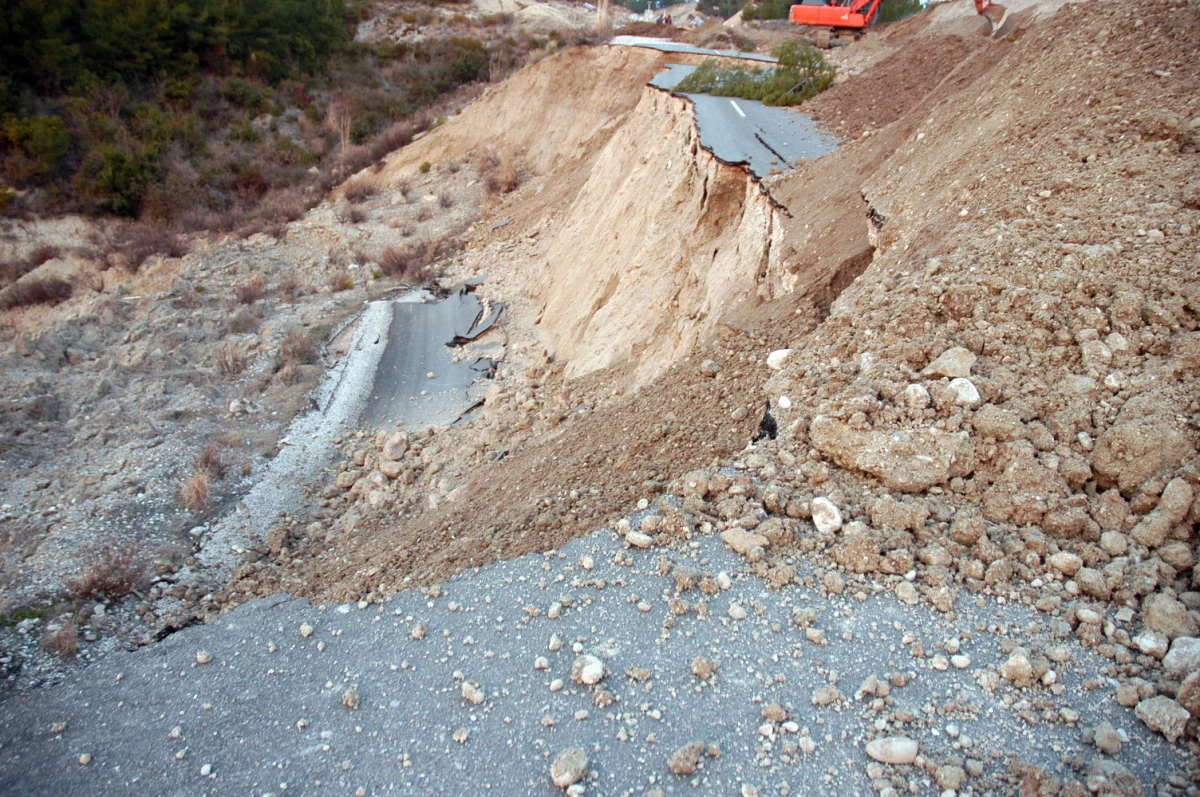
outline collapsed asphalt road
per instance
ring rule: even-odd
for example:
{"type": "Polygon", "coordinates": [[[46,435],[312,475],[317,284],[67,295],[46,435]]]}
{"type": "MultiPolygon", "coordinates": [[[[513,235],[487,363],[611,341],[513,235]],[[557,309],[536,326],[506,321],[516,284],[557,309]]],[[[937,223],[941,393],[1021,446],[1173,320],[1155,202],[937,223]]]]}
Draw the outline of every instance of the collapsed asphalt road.
{"type": "Polygon", "coordinates": [[[362,415],[360,426],[365,429],[388,428],[399,424],[409,429],[452,424],[478,400],[471,389],[493,366],[489,360],[477,358],[456,361],[452,345],[469,342],[490,329],[500,312],[499,306],[486,311],[475,294],[465,286],[458,286],[443,300],[434,302],[423,292],[409,295],[391,303],[392,318],[387,334],[386,347],[375,373],[373,386],[362,415]]]}
{"type": "MultiPolygon", "coordinates": [[[[633,796],[658,786],[666,794],[865,794],[886,779],[901,792],[938,793],[934,773],[971,773],[966,791],[1012,793],[1011,760],[1041,765],[1060,777],[1085,778],[1071,763],[1100,755],[1080,741],[1085,730],[1107,720],[1127,739],[1115,760],[1149,784],[1161,784],[1183,764],[1182,755],[1113,701],[1104,658],[1078,646],[1065,622],[1042,622],[1029,607],[963,594],[950,615],[903,603],[881,586],[830,593],[805,561],[795,563],[806,581],[771,590],[714,533],[656,550],[629,549],[613,531],[604,530],[561,549],[471,571],[426,594],[412,589],[379,604],[320,606],[280,597],[244,605],[210,625],[183,629],[156,646],[110,656],[60,685],[0,702],[0,793],[29,795],[432,794],[559,794],[549,775],[552,760],[564,749],[577,746],[588,755],[587,794],[633,796]],[[1015,643],[1053,652],[1058,689],[1039,683],[1018,689],[997,672],[1015,643]],[[916,766],[872,762],[863,750],[868,738],[902,736],[921,744],[916,766]],[[694,741],[693,755],[671,756],[694,741]]],[[[635,531],[647,512],[630,517],[635,531]]]]}
{"type": "MultiPolygon", "coordinates": [[[[837,140],[806,115],[788,108],[767,106],[759,101],[688,93],[684,94],[693,104],[697,127],[703,145],[722,161],[732,164],[744,164],[759,178],[790,169],[798,161],[815,159],[836,150],[837,140]]],[[[654,87],[670,91],[696,68],[692,66],[670,64],[668,71],[659,74],[649,82],[654,87]]]]}
{"type": "Polygon", "coordinates": [[[490,372],[492,361],[477,357],[458,359],[456,346],[475,340],[493,326],[503,308],[500,304],[485,308],[467,284],[454,287],[441,301],[425,290],[409,292],[395,300],[369,302],[356,321],[348,353],[330,370],[317,393],[316,408],[294,419],[274,458],[248,494],[232,510],[214,522],[190,530],[200,547],[196,555],[207,576],[224,583],[246,550],[263,539],[270,528],[277,523],[280,511],[297,512],[306,500],[304,486],[322,480],[337,453],[336,442],[355,429],[391,428],[400,423],[409,431],[453,423],[480,400],[483,392],[474,388],[490,372]]]}

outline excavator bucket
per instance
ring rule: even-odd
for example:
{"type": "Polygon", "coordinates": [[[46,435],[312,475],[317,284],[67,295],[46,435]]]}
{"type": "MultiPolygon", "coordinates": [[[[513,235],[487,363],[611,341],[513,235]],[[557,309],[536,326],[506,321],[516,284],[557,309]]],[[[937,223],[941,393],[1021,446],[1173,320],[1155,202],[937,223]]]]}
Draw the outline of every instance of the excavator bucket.
{"type": "Polygon", "coordinates": [[[1006,34],[1009,30],[1005,28],[1005,23],[1008,21],[1009,11],[1005,6],[992,4],[983,11],[982,15],[987,19],[991,26],[991,30],[990,34],[992,38],[998,38],[1006,34]]]}

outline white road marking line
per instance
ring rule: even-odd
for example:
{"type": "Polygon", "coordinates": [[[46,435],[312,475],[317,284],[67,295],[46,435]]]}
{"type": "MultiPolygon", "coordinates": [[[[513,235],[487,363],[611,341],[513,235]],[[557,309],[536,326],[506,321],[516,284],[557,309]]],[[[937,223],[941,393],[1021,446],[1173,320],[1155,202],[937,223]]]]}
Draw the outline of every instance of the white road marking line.
{"type": "Polygon", "coordinates": [[[730,103],[733,107],[736,112],[742,117],[746,116],[744,112],[740,108],[733,100],[730,100],[730,103]]]}

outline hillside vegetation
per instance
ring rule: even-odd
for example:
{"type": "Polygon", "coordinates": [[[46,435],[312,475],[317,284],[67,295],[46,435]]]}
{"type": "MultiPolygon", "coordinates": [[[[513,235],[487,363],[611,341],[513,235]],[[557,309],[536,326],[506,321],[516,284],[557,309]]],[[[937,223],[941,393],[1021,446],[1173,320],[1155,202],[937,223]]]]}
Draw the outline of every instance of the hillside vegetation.
{"type": "Polygon", "coordinates": [[[143,218],[185,229],[265,228],[296,218],[329,187],[398,146],[434,121],[435,114],[413,116],[462,86],[489,78],[499,64],[519,65],[524,43],[489,35],[489,21],[428,13],[413,16],[420,23],[445,22],[417,41],[354,44],[349,30],[366,12],[339,0],[16,0],[0,7],[0,205],[9,213],[81,212],[143,218]]]}

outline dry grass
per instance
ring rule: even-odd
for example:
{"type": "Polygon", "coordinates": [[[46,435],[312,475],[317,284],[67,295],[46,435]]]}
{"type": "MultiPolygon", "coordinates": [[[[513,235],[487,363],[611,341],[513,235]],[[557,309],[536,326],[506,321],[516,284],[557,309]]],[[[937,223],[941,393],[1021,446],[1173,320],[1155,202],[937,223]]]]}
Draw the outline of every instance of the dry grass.
{"type": "Polygon", "coordinates": [[[282,298],[291,299],[295,299],[303,294],[303,286],[294,274],[288,274],[279,282],[276,294],[282,298]]]}
{"type": "Polygon", "coordinates": [[[28,278],[10,286],[0,297],[0,310],[5,310],[42,304],[56,305],[70,298],[73,293],[73,285],[66,280],[56,277],[28,278]]]}
{"type": "Polygon", "coordinates": [[[226,320],[224,325],[227,332],[239,334],[248,334],[256,332],[259,327],[259,318],[255,311],[248,306],[243,306],[229,316],[226,320]]]}
{"type": "Polygon", "coordinates": [[[14,261],[0,263],[0,287],[16,282],[19,278],[35,269],[48,261],[61,256],[61,251],[57,246],[48,245],[37,248],[26,258],[14,261]]]}
{"type": "Polygon", "coordinates": [[[349,274],[343,273],[336,273],[331,275],[329,285],[334,292],[340,292],[354,289],[353,279],[349,274]]]}
{"type": "Polygon", "coordinates": [[[201,512],[207,505],[210,497],[212,477],[207,469],[197,468],[182,485],[180,491],[180,501],[185,507],[193,512],[201,512]]]}
{"type": "Polygon", "coordinates": [[[226,343],[216,348],[214,355],[214,361],[219,372],[226,377],[236,376],[244,371],[248,363],[248,358],[244,355],[233,345],[226,343]]]}
{"type": "Polygon", "coordinates": [[[510,153],[506,152],[498,160],[493,156],[486,156],[480,166],[480,170],[485,176],[485,184],[490,194],[495,195],[510,193],[520,186],[520,179],[512,157],[510,153]]]}
{"type": "Polygon", "coordinates": [[[457,241],[449,239],[422,239],[409,246],[385,249],[376,260],[382,273],[387,276],[404,280],[414,284],[430,284],[437,276],[432,266],[439,256],[449,255],[458,245],[457,241]]]}
{"type": "Polygon", "coordinates": [[[438,201],[440,206],[445,209],[451,208],[455,202],[454,198],[447,192],[441,192],[438,197],[438,201]]]}
{"type": "Polygon", "coordinates": [[[207,470],[213,478],[218,480],[224,477],[226,468],[223,457],[221,448],[216,442],[211,442],[205,445],[197,459],[197,469],[207,470]]]}
{"type": "Polygon", "coordinates": [[[78,651],[78,627],[73,616],[69,621],[53,630],[48,629],[41,637],[40,646],[45,650],[64,659],[74,658],[78,651]]]}
{"type": "Polygon", "coordinates": [[[110,542],[102,545],[85,547],[80,555],[81,572],[80,576],[67,582],[67,588],[73,599],[84,600],[102,598],[110,600],[116,600],[132,593],[145,583],[149,562],[143,551],[131,543],[110,542]]]}
{"type": "Polygon", "coordinates": [[[362,178],[348,184],[344,192],[344,196],[349,203],[353,204],[360,204],[375,196],[378,188],[362,178]]]}
{"type": "Polygon", "coordinates": [[[356,225],[364,222],[367,218],[367,213],[362,209],[352,204],[337,208],[336,217],[339,223],[356,225]]]}
{"type": "Polygon", "coordinates": [[[279,349],[278,361],[281,366],[291,365],[312,364],[319,360],[319,352],[312,336],[308,331],[301,329],[295,329],[290,331],[279,349]]]}
{"type": "Polygon", "coordinates": [[[265,282],[262,277],[257,276],[239,286],[236,290],[236,296],[237,300],[240,304],[249,305],[256,303],[263,297],[265,288],[265,282]]]}

